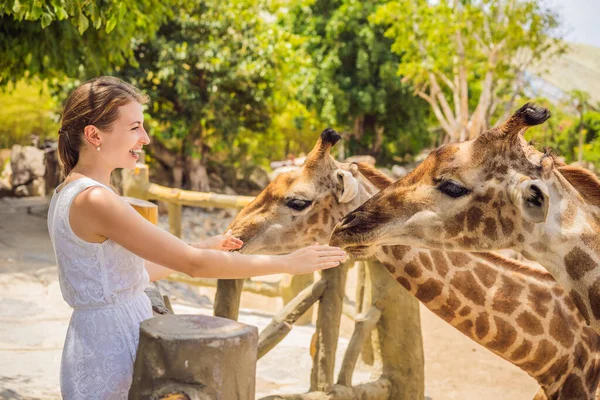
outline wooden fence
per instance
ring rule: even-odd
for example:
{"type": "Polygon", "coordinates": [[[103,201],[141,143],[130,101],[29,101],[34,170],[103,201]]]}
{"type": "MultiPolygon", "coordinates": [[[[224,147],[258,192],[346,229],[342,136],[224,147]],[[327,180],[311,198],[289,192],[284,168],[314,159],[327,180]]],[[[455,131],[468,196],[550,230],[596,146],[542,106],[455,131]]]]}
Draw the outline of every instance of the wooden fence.
{"type": "MultiPolygon", "coordinates": [[[[260,333],[258,341],[258,358],[264,356],[282,340],[310,307],[318,302],[318,313],[311,351],[313,362],[309,392],[301,394],[268,396],[262,400],[289,399],[308,400],[363,399],[367,400],[400,399],[422,399],[424,395],[423,352],[418,302],[391,278],[384,266],[377,262],[358,262],[356,266],[364,284],[357,287],[355,327],[343,359],[338,377],[334,379],[335,360],[341,317],[344,307],[346,277],[350,264],[322,271],[321,279],[316,282],[305,281],[295,287],[298,292],[273,319],[269,325],[260,333]],[[368,383],[352,386],[352,377],[358,358],[361,352],[366,363],[381,365],[381,371],[368,383]]],[[[168,206],[170,232],[181,237],[181,206],[233,208],[240,209],[251,201],[252,197],[201,193],[169,188],[150,183],[147,166],[139,165],[134,171],[123,171],[123,188],[126,196],[149,200],[166,201],[168,206]]],[[[269,283],[246,283],[242,280],[218,280],[215,301],[215,316],[237,319],[241,294],[244,288],[257,292],[280,293],[280,289],[269,283]]],[[[208,282],[176,274],[173,279],[195,284],[204,284],[208,282]]]]}

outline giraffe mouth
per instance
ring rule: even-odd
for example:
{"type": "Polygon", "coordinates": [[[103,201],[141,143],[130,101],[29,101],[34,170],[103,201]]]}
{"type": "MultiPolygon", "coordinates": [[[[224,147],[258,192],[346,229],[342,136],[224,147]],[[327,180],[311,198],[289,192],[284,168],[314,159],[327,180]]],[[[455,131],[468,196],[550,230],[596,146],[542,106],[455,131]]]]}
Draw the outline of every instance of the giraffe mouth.
{"type": "Polygon", "coordinates": [[[368,245],[360,244],[350,244],[342,246],[344,250],[348,255],[348,256],[354,259],[363,259],[370,258],[373,254],[372,246],[368,245]]]}

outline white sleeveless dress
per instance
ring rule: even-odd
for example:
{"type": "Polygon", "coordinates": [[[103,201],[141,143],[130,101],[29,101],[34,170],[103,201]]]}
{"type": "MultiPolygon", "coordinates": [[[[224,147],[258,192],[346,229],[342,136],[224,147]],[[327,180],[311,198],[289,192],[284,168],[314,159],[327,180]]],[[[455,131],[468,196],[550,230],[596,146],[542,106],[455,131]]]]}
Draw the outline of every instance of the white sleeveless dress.
{"type": "Polygon", "coordinates": [[[92,186],[106,186],[87,177],[70,182],[51,198],[48,216],[48,227],[58,264],[59,278],[63,298],[74,309],[67,333],[62,356],[60,378],[62,396],[65,400],[78,399],[120,399],[127,399],[128,391],[132,381],[133,366],[139,338],[139,326],[142,321],[152,317],[151,303],[144,290],[150,279],[144,267],[144,260],[110,240],[100,243],[89,243],[74,235],[69,222],[69,211],[73,199],[84,190],[92,186]]]}

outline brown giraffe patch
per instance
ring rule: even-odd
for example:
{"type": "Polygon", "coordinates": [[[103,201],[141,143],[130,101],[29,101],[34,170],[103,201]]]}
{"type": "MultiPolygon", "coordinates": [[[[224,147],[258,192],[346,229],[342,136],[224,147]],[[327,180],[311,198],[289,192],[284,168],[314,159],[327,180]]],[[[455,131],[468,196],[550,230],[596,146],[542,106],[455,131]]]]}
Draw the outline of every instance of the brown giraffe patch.
{"type": "Polygon", "coordinates": [[[600,371],[598,363],[595,363],[594,366],[589,368],[586,374],[585,379],[586,385],[589,387],[596,387],[598,384],[598,380],[600,377],[599,372],[600,374],[600,371]]]}
{"type": "Polygon", "coordinates": [[[523,285],[517,283],[505,276],[502,276],[502,286],[497,290],[493,301],[492,308],[497,311],[511,315],[520,304],[519,298],[520,294],[523,290],[523,285]]]}
{"type": "Polygon", "coordinates": [[[401,276],[396,278],[396,281],[403,286],[406,290],[410,292],[411,290],[411,285],[409,281],[405,278],[401,276]]]}
{"type": "Polygon", "coordinates": [[[383,263],[384,267],[393,275],[395,275],[396,271],[396,266],[390,263],[384,262],[383,263]]]}
{"type": "Polygon", "coordinates": [[[554,306],[553,316],[550,322],[550,335],[560,343],[564,346],[568,348],[573,344],[574,336],[572,329],[571,323],[565,317],[565,313],[562,307],[558,301],[555,301],[554,306]]]}
{"type": "Polygon", "coordinates": [[[523,243],[525,240],[524,236],[522,234],[518,234],[517,237],[517,241],[521,243],[523,243]]]}
{"type": "Polygon", "coordinates": [[[498,236],[497,237],[496,221],[492,218],[486,218],[484,221],[485,229],[483,230],[483,234],[487,237],[492,240],[497,240],[498,236]]]}
{"type": "Polygon", "coordinates": [[[488,265],[480,262],[477,262],[474,268],[474,272],[482,283],[488,288],[491,288],[495,282],[497,278],[498,272],[494,269],[488,265]]]}
{"type": "Polygon", "coordinates": [[[402,245],[396,245],[391,247],[394,258],[398,260],[402,260],[405,255],[410,251],[411,251],[411,247],[402,245]]]}
{"type": "Polygon", "coordinates": [[[584,251],[580,247],[575,247],[564,257],[564,261],[566,269],[569,275],[576,281],[580,279],[588,272],[595,268],[596,265],[592,258],[584,251]]]}
{"type": "Polygon", "coordinates": [[[589,299],[591,307],[592,313],[596,319],[600,319],[600,278],[598,278],[593,285],[589,287],[589,299]]]}
{"type": "Polygon", "coordinates": [[[466,218],[467,220],[467,227],[469,231],[474,231],[479,225],[481,221],[482,215],[483,217],[483,212],[480,208],[473,206],[467,212],[466,218]]]}
{"type": "Polygon", "coordinates": [[[319,213],[315,212],[308,218],[307,223],[310,226],[315,225],[317,222],[318,224],[319,214],[319,213]]]}
{"type": "Polygon", "coordinates": [[[510,323],[494,315],[494,321],[496,325],[497,330],[496,335],[493,340],[486,345],[489,349],[498,351],[502,353],[506,351],[515,341],[517,337],[517,333],[510,323]]]}
{"type": "Polygon", "coordinates": [[[473,200],[476,202],[485,203],[489,203],[492,199],[496,191],[492,188],[488,188],[485,194],[481,195],[476,195],[473,200]]]}
{"type": "Polygon", "coordinates": [[[514,222],[509,218],[504,218],[500,217],[499,220],[503,235],[505,236],[509,236],[514,230],[514,222]]]}
{"type": "Polygon", "coordinates": [[[534,372],[539,370],[546,366],[549,361],[555,356],[557,352],[557,348],[549,341],[543,338],[539,343],[533,359],[523,364],[522,363],[522,368],[528,371],[534,372]]]}
{"type": "Polygon", "coordinates": [[[471,311],[471,308],[469,306],[465,306],[461,308],[459,312],[459,315],[464,317],[465,316],[469,315],[471,311]]]}
{"type": "Polygon", "coordinates": [[[419,261],[420,259],[422,265],[429,271],[432,271],[433,269],[433,265],[431,259],[428,254],[424,253],[425,252],[420,252],[419,255],[419,261]]]}
{"type": "Polygon", "coordinates": [[[534,315],[530,311],[525,311],[519,315],[516,320],[517,323],[523,330],[525,332],[532,335],[541,335],[544,331],[543,326],[540,320],[534,315]]]}
{"type": "Polygon", "coordinates": [[[530,221],[523,220],[522,223],[523,228],[529,233],[532,233],[533,231],[534,226],[533,223],[529,222],[530,221]]]}
{"type": "Polygon", "coordinates": [[[456,328],[464,334],[469,337],[473,337],[472,330],[473,326],[473,322],[470,320],[465,320],[456,326],[456,328]]]}
{"type": "Polygon", "coordinates": [[[588,311],[586,306],[584,302],[580,296],[575,290],[571,290],[569,294],[569,296],[585,320],[588,325],[590,324],[590,319],[588,311]]]}
{"type": "Polygon", "coordinates": [[[546,316],[549,310],[548,304],[552,298],[552,294],[546,288],[539,286],[535,285],[531,285],[527,288],[529,289],[528,299],[530,304],[535,312],[544,318],[546,316]]]}
{"type": "Polygon", "coordinates": [[[436,270],[440,275],[441,277],[445,277],[447,274],[449,270],[448,264],[444,255],[445,254],[440,251],[436,250],[434,250],[430,253],[434,263],[436,270]]]}
{"type": "Polygon", "coordinates": [[[571,356],[568,354],[560,358],[555,362],[552,365],[547,371],[538,377],[537,381],[544,385],[549,385],[560,380],[567,371],[569,367],[569,361],[571,356]]]}
{"type": "Polygon", "coordinates": [[[330,213],[330,212],[329,208],[326,208],[322,209],[322,215],[321,213],[322,219],[322,223],[323,225],[327,225],[329,219],[330,213]]]}
{"type": "Polygon", "coordinates": [[[574,399],[572,400],[581,399],[587,399],[587,396],[581,377],[574,375],[570,375],[565,381],[561,390],[562,398],[567,399],[574,399]]]}
{"type": "Polygon", "coordinates": [[[443,287],[443,283],[430,278],[425,282],[419,286],[415,296],[424,303],[426,303],[432,300],[441,294],[443,287]]]}
{"type": "Polygon", "coordinates": [[[453,266],[456,267],[462,268],[466,267],[471,260],[471,258],[465,254],[460,252],[448,252],[447,254],[448,258],[453,266]]]}
{"type": "Polygon", "coordinates": [[[583,370],[588,361],[589,357],[587,351],[581,343],[578,343],[575,348],[575,351],[573,355],[575,366],[576,367],[582,370],[583,370]]]}
{"type": "Polygon", "coordinates": [[[412,261],[406,264],[405,265],[404,270],[406,274],[413,278],[417,278],[421,276],[422,275],[422,271],[420,266],[416,263],[412,261]]]}
{"type": "Polygon", "coordinates": [[[455,287],[464,297],[478,305],[483,306],[485,303],[486,293],[484,289],[478,284],[471,271],[460,271],[456,272],[454,276],[450,282],[451,286],[455,287]]]}
{"type": "MultiPolygon", "coordinates": [[[[466,218],[466,212],[462,212],[448,219],[444,223],[444,231],[447,233],[447,237],[450,238],[457,236],[458,234],[462,232],[464,226],[464,222],[466,218]]],[[[407,214],[410,215],[412,214],[407,214]]]]}
{"type": "Polygon", "coordinates": [[[522,359],[526,357],[531,352],[532,348],[532,344],[529,340],[524,340],[520,346],[511,354],[510,359],[514,361],[517,361],[522,359]]]}
{"type": "Polygon", "coordinates": [[[482,339],[488,334],[490,327],[489,320],[489,316],[487,312],[482,312],[477,316],[476,321],[476,333],[477,337],[481,340],[482,339]]]}

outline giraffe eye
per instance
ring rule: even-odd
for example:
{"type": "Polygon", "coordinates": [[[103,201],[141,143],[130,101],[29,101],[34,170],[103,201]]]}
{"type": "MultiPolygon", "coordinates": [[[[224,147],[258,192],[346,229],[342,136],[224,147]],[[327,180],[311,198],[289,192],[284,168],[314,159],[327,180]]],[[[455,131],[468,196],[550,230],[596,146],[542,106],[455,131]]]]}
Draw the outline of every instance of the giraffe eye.
{"type": "Polygon", "coordinates": [[[303,199],[292,198],[294,199],[290,199],[286,202],[286,206],[295,210],[300,211],[304,210],[312,204],[312,201],[303,199]]]}
{"type": "Polygon", "coordinates": [[[446,180],[448,181],[444,181],[437,186],[437,189],[444,194],[453,198],[456,198],[464,196],[470,193],[470,190],[462,186],[451,180],[446,180]]]}

